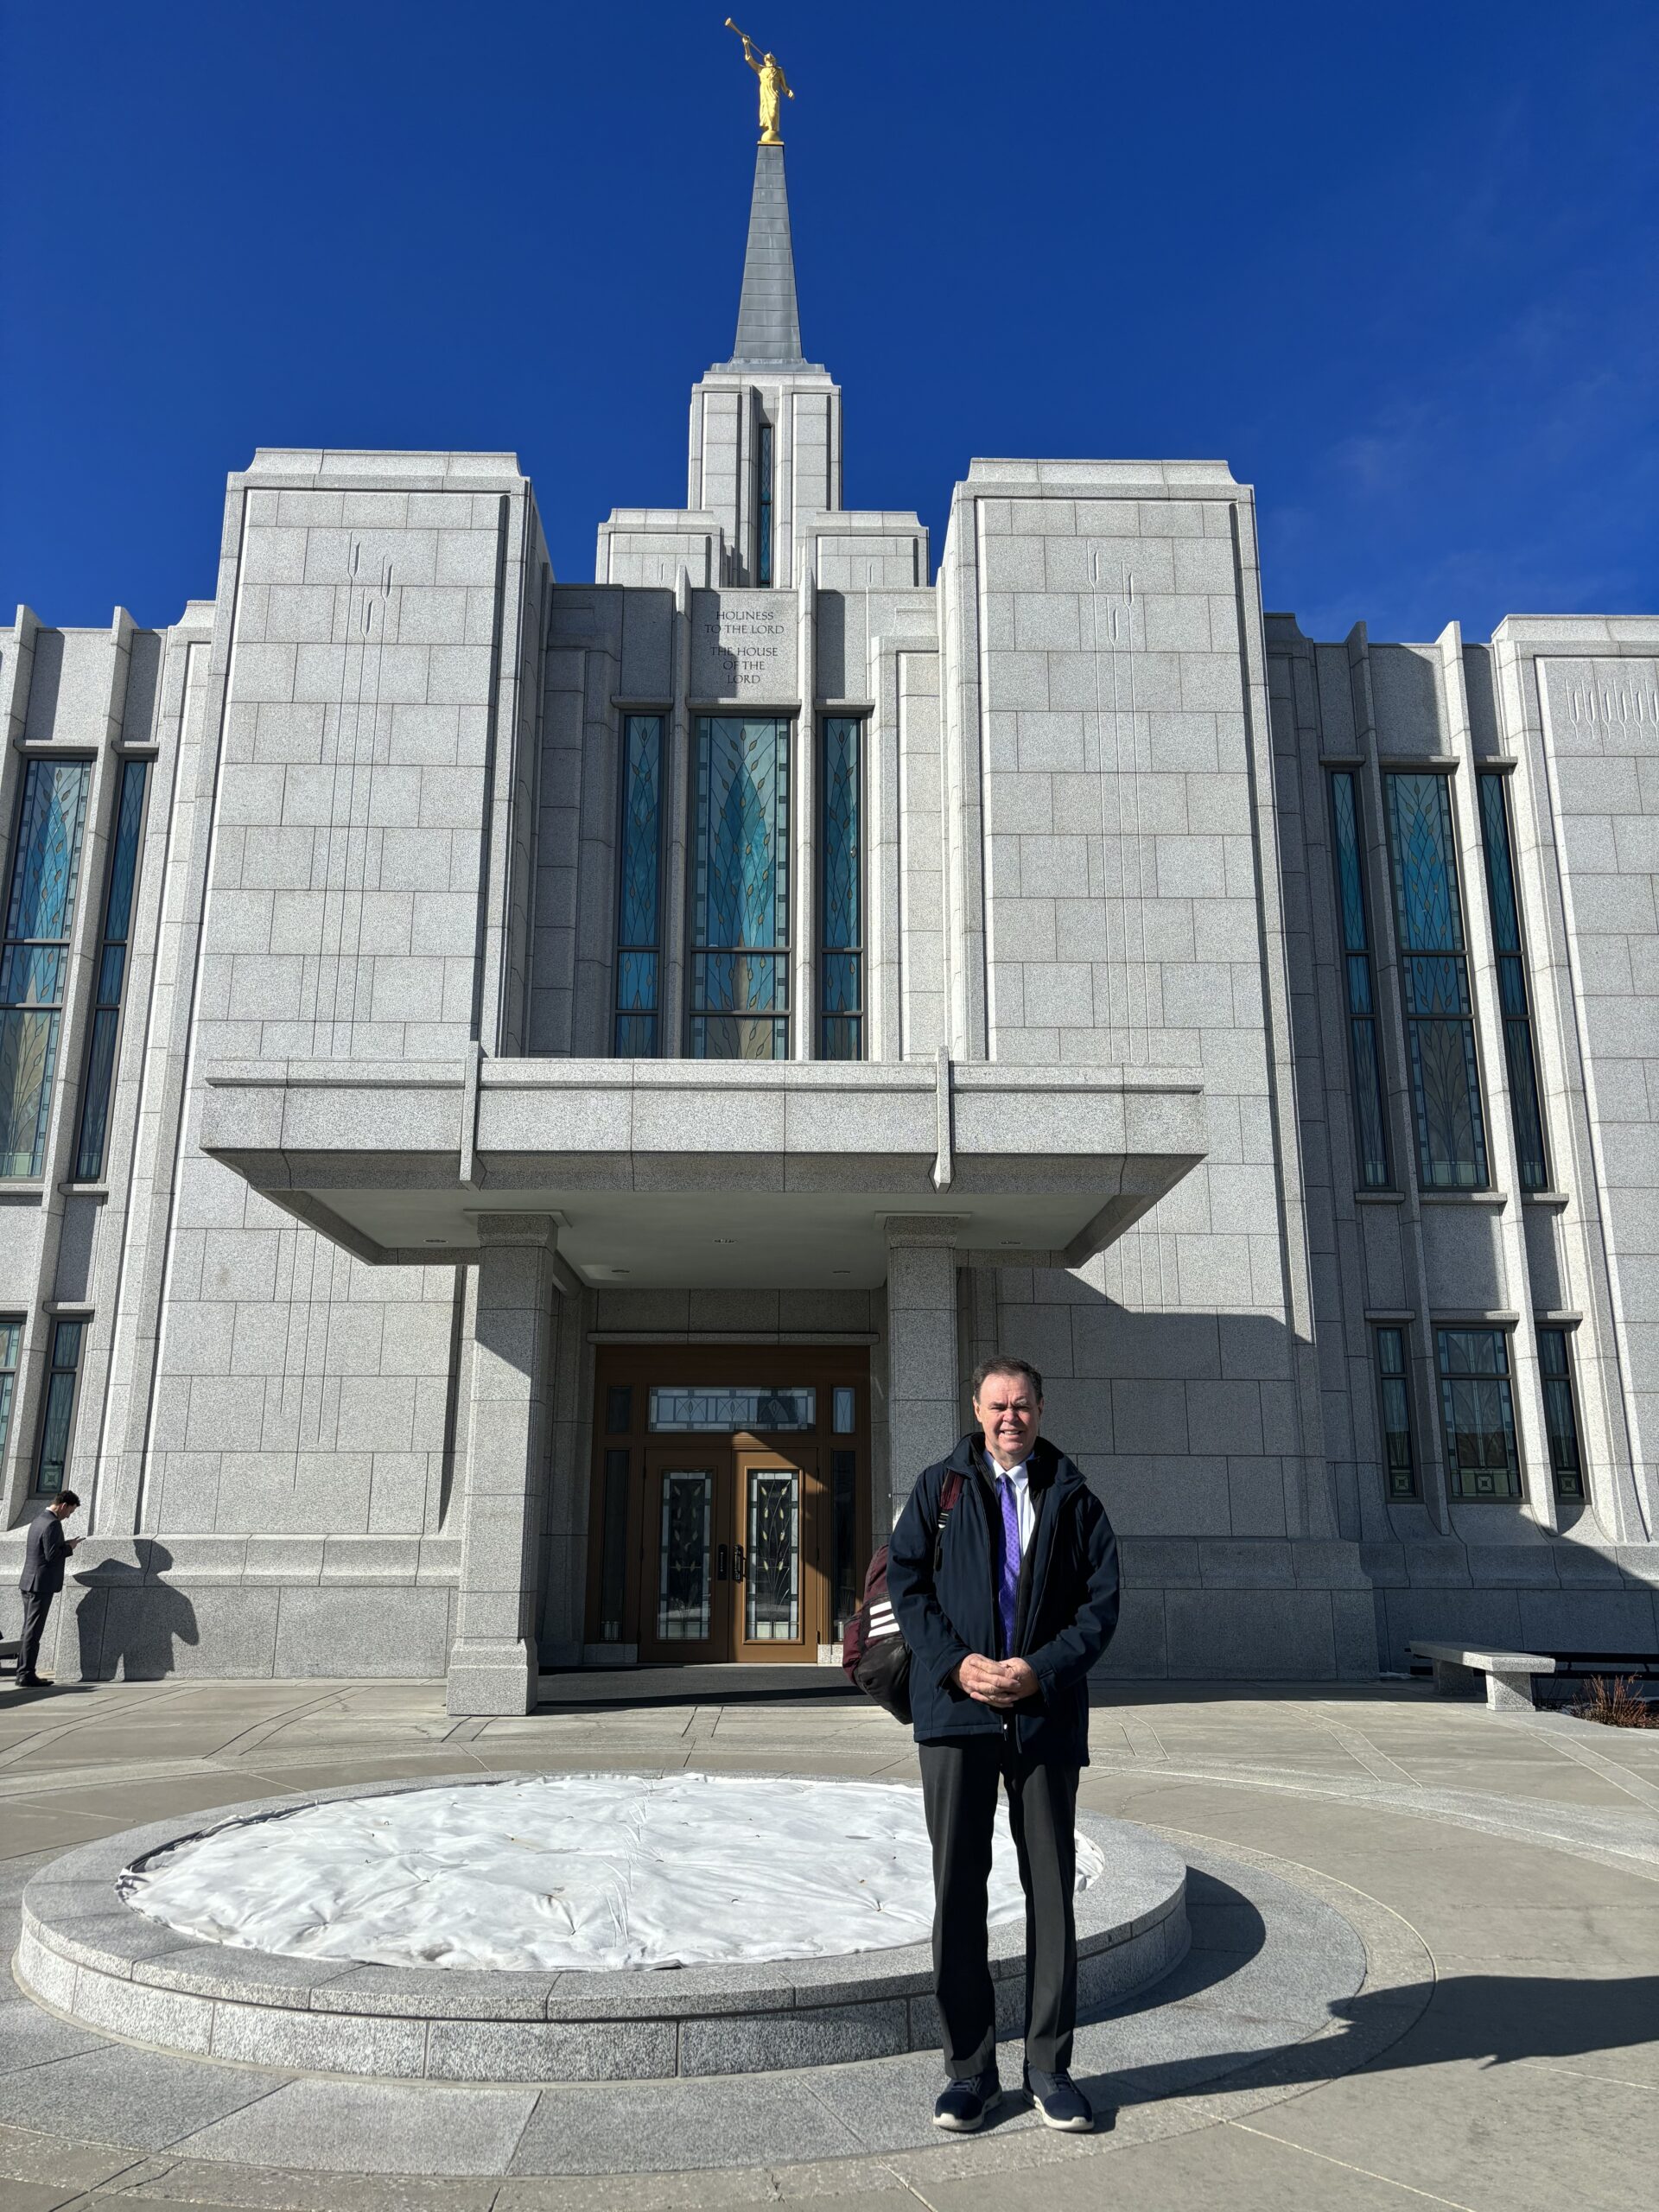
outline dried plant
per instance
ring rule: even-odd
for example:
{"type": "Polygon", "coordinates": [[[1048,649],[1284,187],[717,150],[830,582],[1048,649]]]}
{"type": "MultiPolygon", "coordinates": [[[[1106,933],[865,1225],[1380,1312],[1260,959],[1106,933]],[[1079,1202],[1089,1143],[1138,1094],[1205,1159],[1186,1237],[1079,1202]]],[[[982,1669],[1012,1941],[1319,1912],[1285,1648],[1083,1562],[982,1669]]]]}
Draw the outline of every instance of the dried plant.
{"type": "Polygon", "coordinates": [[[1641,1694],[1636,1676],[1609,1678],[1592,1677],[1568,1709],[1577,1717],[1611,1726],[1650,1729],[1659,1728],[1659,1707],[1649,1704],[1641,1694]]]}

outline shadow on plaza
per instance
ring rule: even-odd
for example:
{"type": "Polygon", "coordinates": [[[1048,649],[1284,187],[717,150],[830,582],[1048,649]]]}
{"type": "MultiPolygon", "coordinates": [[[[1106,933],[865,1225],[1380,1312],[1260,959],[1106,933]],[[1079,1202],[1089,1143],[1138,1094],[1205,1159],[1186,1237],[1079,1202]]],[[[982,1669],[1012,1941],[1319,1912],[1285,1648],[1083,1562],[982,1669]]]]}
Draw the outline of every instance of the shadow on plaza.
{"type": "Polygon", "coordinates": [[[154,1539],[140,1538],[137,1543],[139,1565],[112,1558],[73,1575],[66,1599],[77,1584],[80,1592],[73,1599],[82,1679],[86,1681],[152,1681],[172,1675],[175,1668],[175,1645],[194,1646],[200,1641],[195,1610],[182,1591],[160,1579],[173,1564],[172,1553],[154,1539]]]}
{"type": "Polygon", "coordinates": [[[1659,2041],[1659,1974],[1605,1978],[1473,1972],[1354,1994],[1328,2005],[1327,2018],[1337,2032],[1282,2044],[1199,2049],[1206,2023],[1251,2015],[1271,2021],[1276,1991],[1287,2012],[1294,2003],[1294,1962],[1281,1948],[1264,1960],[1266,1986],[1243,1990],[1230,2003],[1228,1985],[1267,1949],[1267,1929],[1256,1908],[1230,1885],[1194,1868],[1188,1876],[1194,1948],[1176,1971],[1125,2005],[1093,2016],[1125,2045],[1125,2062],[1109,2070],[1076,2075],[1107,2126],[1111,2110],[1194,2094],[1312,2087],[1360,2070],[1392,2071],[1472,2061],[1488,2066],[1584,2057],[1659,2041]],[[1141,2063],[1131,2056],[1139,2043],[1146,2054],[1141,2063]]]}

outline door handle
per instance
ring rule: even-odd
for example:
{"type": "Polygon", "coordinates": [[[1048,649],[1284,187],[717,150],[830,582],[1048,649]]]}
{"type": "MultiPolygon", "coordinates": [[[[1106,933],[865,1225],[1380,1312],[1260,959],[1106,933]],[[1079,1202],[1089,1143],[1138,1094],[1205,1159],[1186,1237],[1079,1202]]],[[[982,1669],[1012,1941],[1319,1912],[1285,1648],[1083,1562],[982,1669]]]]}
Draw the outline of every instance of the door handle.
{"type": "Polygon", "coordinates": [[[728,1579],[728,1546],[723,1543],[717,1546],[716,1555],[716,1580],[722,1582],[728,1579]]]}
{"type": "Polygon", "coordinates": [[[733,1580],[739,1583],[744,1581],[746,1575],[746,1563],[744,1549],[741,1546],[734,1546],[734,1560],[733,1580]]]}

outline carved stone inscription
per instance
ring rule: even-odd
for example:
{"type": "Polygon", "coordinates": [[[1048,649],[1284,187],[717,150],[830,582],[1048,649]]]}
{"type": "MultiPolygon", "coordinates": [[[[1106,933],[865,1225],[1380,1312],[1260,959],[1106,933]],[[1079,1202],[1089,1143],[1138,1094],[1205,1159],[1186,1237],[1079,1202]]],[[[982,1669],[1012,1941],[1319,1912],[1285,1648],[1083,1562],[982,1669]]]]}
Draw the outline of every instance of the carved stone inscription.
{"type": "Polygon", "coordinates": [[[691,691],[694,699],[785,706],[793,703],[797,694],[797,603],[794,594],[766,590],[727,590],[693,593],[691,603],[692,642],[691,691]]]}

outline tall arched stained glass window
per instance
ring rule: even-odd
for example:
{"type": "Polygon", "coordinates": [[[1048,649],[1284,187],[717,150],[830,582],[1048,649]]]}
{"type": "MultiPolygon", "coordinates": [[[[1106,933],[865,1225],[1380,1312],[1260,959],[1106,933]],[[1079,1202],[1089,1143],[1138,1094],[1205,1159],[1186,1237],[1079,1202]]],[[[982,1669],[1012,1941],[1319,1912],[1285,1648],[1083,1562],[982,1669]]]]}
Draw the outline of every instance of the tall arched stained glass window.
{"type": "Polygon", "coordinates": [[[1385,777],[1402,981],[1418,1141],[1420,1181],[1427,1189],[1476,1189],[1488,1186],[1488,1166],[1448,778],[1441,772],[1394,772],[1385,777]]]}
{"type": "Polygon", "coordinates": [[[822,945],[820,963],[820,1057],[830,1060],[855,1060],[862,1058],[861,723],[854,718],[829,717],[823,723],[822,845],[822,945]]]}
{"type": "Polygon", "coordinates": [[[790,938],[790,724],[778,718],[699,717],[697,726],[690,1007],[692,1058],[779,1060],[788,1056],[790,938]]]}
{"type": "Polygon", "coordinates": [[[660,1051],[660,948],[661,799],[663,716],[657,715],[630,715],[625,717],[621,767],[622,798],[620,855],[614,1050],[618,1057],[650,1057],[660,1051]]]}
{"type": "Polygon", "coordinates": [[[26,763],[5,906],[3,945],[0,949],[0,1177],[29,1178],[41,1173],[60,1023],[92,763],[88,760],[35,758],[26,763]]]}

